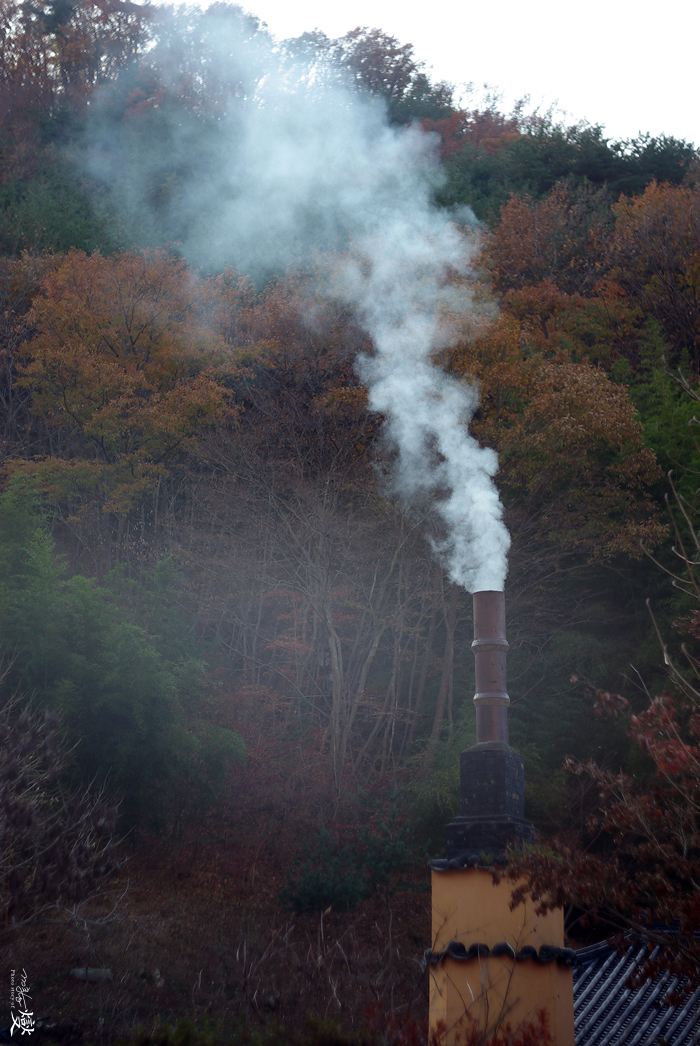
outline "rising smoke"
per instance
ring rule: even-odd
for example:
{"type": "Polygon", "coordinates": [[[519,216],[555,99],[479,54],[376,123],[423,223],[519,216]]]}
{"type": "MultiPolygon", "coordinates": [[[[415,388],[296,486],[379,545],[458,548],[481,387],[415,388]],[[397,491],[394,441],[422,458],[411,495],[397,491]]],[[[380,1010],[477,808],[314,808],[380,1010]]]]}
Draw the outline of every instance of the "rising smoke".
{"type": "Polygon", "coordinates": [[[108,96],[95,106],[87,143],[88,171],[108,188],[133,242],[161,239],[164,226],[172,230],[192,264],[211,270],[230,264],[259,278],[308,260],[313,250],[341,250],[344,264],[331,282],[335,292],[354,305],[373,342],[375,353],[358,361],[358,373],[369,389],[370,407],[385,414],[387,436],[397,450],[394,487],[408,502],[432,498],[447,535],[433,546],[453,580],[471,591],[503,588],[510,542],[494,482],[498,459],[494,451],[481,448],[466,430],[478,403],[476,389],[452,378],[433,363],[432,354],[446,343],[441,312],[471,307],[465,283],[446,279],[448,273],[467,274],[473,247],[447,215],[431,202],[440,177],[432,139],[415,128],[390,127],[382,104],[350,88],[340,71],[317,52],[299,58],[300,46],[280,48],[250,20],[221,7],[205,17],[176,13],[150,58],[160,71],[189,64],[198,72],[189,81],[218,92],[215,115],[198,119],[181,109],[160,112],[149,135],[133,120],[112,121],[108,96]]]}

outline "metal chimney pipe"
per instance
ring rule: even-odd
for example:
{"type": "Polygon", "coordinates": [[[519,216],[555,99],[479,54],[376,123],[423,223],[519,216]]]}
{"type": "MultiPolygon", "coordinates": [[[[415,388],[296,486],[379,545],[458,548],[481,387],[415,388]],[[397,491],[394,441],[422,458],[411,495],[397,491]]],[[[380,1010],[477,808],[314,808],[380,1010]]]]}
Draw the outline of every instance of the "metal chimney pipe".
{"type": "Polygon", "coordinates": [[[474,701],[476,712],[476,743],[497,741],[508,744],[507,712],[510,700],[506,690],[506,653],[508,649],[505,628],[505,599],[503,591],[480,591],[473,594],[474,627],[474,639],[472,646],[475,658],[476,691],[474,701]]]}

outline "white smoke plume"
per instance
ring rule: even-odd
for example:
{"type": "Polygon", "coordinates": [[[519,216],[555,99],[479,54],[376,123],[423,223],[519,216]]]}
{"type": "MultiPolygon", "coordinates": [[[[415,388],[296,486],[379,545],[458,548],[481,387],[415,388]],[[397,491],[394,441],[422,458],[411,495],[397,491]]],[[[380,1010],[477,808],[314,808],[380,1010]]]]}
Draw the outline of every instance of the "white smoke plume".
{"type": "Polygon", "coordinates": [[[453,228],[439,215],[436,229],[430,229],[424,213],[411,215],[417,223],[408,242],[405,217],[394,239],[392,227],[364,247],[373,261],[370,273],[357,281],[355,297],[375,346],[375,356],[358,360],[358,373],[368,388],[370,407],[385,414],[386,435],[397,450],[394,478],[395,488],[408,503],[430,496],[447,532],[444,540],[431,542],[436,553],[447,569],[451,580],[471,591],[502,590],[507,572],[507,555],[510,543],[494,478],[499,464],[494,450],[480,447],[467,428],[479,401],[476,387],[452,378],[432,362],[432,351],[438,346],[440,329],[434,312],[440,301],[445,268],[463,262],[464,244],[453,228]]]}
{"type": "Polygon", "coordinates": [[[343,250],[342,295],[353,304],[373,341],[375,354],[358,362],[358,373],[368,387],[371,407],[385,415],[388,436],[396,448],[395,489],[408,501],[432,496],[447,536],[433,546],[453,580],[471,591],[503,588],[510,542],[493,478],[498,468],[495,451],[480,448],[466,429],[478,403],[477,389],[449,376],[433,362],[433,353],[444,344],[439,315],[445,302],[455,309],[455,295],[468,293],[445,283],[448,272],[467,272],[471,247],[447,214],[431,202],[440,177],[432,139],[418,129],[390,127],[383,106],[345,85],[340,74],[316,55],[312,64],[294,59],[235,9],[219,7],[203,18],[190,13],[173,15],[169,41],[160,48],[188,50],[187,62],[202,64],[200,80],[232,87],[215,121],[187,120],[182,114],[162,115],[156,142],[135,133],[130,122],[110,123],[106,105],[97,105],[88,144],[89,172],[110,187],[134,239],[156,237],[166,207],[168,220],[178,220],[178,238],[191,263],[212,270],[229,263],[258,277],[304,261],[317,249],[343,250]],[[153,187],[171,171],[172,199],[153,204],[153,187]]]}

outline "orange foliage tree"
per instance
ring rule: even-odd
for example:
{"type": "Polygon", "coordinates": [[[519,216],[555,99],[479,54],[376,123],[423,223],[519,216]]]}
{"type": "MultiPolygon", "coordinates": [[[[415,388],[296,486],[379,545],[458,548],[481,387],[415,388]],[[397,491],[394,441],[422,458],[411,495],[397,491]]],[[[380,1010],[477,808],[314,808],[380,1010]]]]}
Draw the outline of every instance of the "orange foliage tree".
{"type": "Polygon", "coordinates": [[[487,105],[484,109],[454,110],[437,118],[424,117],[420,122],[424,131],[436,133],[440,136],[440,156],[444,161],[456,156],[467,142],[487,153],[494,153],[520,135],[518,111],[510,115],[505,115],[496,109],[496,99],[487,99],[487,105]]]}
{"type": "Polygon", "coordinates": [[[652,182],[639,198],[622,198],[613,208],[616,219],[615,234],[611,249],[616,278],[640,303],[643,309],[658,320],[671,346],[674,358],[680,361],[685,352],[695,373],[700,372],[700,182],[690,185],[674,186],[652,182]]]}
{"type": "Polygon", "coordinates": [[[552,282],[562,291],[570,293],[590,293],[609,269],[606,250],[612,224],[608,197],[605,191],[585,188],[573,189],[559,182],[543,200],[535,201],[527,196],[513,195],[502,209],[498,226],[486,241],[484,261],[498,291],[517,289],[544,281],[552,282]]]}
{"type": "Polygon", "coordinates": [[[473,373],[481,383],[482,405],[474,426],[480,437],[501,451],[501,482],[521,517],[516,536],[527,518],[551,544],[598,557],[622,551],[636,555],[640,539],[655,541],[663,534],[648,490],[660,476],[653,452],[645,445],[643,427],[624,383],[638,363],[640,330],[645,318],[638,302],[614,278],[612,257],[616,233],[605,193],[571,189],[560,183],[542,202],[515,196],[502,208],[500,225],[486,239],[482,260],[488,277],[502,294],[500,318],[471,346],[460,349],[454,357],[458,373],[473,373]]]}
{"type": "Polygon", "coordinates": [[[622,354],[634,371],[639,363],[639,345],[650,316],[657,320],[671,357],[681,362],[684,353],[695,372],[700,368],[700,206],[700,182],[677,185],[651,183],[640,197],[623,197],[614,205],[604,190],[572,189],[561,182],[541,201],[514,195],[501,210],[500,222],[486,241],[482,261],[496,289],[506,295],[506,308],[522,308],[521,294],[540,297],[537,308],[543,317],[544,297],[549,297],[547,316],[577,316],[582,351],[608,368],[622,354]],[[553,309],[555,289],[560,295],[553,309]],[[611,349],[601,349],[606,339],[611,349]]]}
{"type": "Polygon", "coordinates": [[[206,322],[208,285],[189,272],[183,262],[163,252],[124,253],[108,258],[72,251],[46,276],[28,317],[34,333],[23,345],[20,383],[30,391],[34,410],[44,418],[47,428],[44,453],[30,464],[33,471],[66,495],[90,487],[99,489],[103,510],[124,514],[167,477],[170,466],[194,447],[201,431],[231,414],[217,368],[222,364],[222,346],[206,322]]]}
{"type": "MultiPolygon", "coordinates": [[[[654,542],[664,533],[647,490],[658,479],[659,471],[653,452],[644,445],[643,430],[626,387],[614,383],[602,368],[589,362],[569,330],[567,338],[559,338],[559,331],[543,329],[535,308],[541,288],[529,289],[533,302],[517,316],[506,312],[471,344],[464,344],[451,356],[454,371],[478,378],[481,391],[481,407],[471,429],[481,441],[498,449],[500,457],[499,483],[509,514],[514,543],[512,562],[518,565],[518,551],[530,544],[550,552],[540,565],[554,557],[561,564],[571,554],[597,558],[620,552],[638,554],[640,538],[654,542]]],[[[549,285],[546,293],[556,301],[559,293],[549,285]]],[[[528,292],[518,297],[521,306],[528,292]]]]}

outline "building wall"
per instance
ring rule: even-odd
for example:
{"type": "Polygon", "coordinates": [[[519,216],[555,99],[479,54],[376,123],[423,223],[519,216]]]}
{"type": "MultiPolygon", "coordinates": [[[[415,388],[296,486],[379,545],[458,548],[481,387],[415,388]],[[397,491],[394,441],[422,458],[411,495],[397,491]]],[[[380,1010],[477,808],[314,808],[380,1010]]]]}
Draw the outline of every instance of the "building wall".
{"type": "MultiPolygon", "coordinates": [[[[502,954],[460,959],[447,956],[430,965],[430,1021],[432,1035],[445,1046],[452,1046],[464,1038],[471,1022],[475,1022],[481,1034],[491,1036],[506,1022],[513,1030],[525,1021],[536,1021],[539,1010],[545,1011],[555,1046],[574,1046],[573,988],[571,967],[556,961],[543,962],[534,957],[521,959],[502,954]]],[[[494,886],[490,871],[476,868],[432,872],[432,951],[435,959],[454,941],[468,949],[475,944],[485,945],[490,949],[505,942],[516,954],[527,948],[564,947],[563,912],[559,909],[539,917],[530,900],[511,911],[510,902],[513,884],[504,881],[494,886]]]]}

